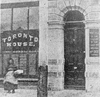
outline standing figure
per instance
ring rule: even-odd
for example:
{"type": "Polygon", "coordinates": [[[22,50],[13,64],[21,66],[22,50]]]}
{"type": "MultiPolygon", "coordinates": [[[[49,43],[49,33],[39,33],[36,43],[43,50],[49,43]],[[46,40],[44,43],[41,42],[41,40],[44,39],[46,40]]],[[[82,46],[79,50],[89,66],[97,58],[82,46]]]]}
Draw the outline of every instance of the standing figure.
{"type": "Polygon", "coordinates": [[[9,94],[12,90],[12,93],[15,93],[15,89],[17,89],[18,85],[18,81],[14,75],[15,75],[15,70],[16,72],[17,68],[18,67],[14,66],[14,62],[12,58],[11,57],[8,61],[8,65],[6,69],[6,74],[4,78],[4,83],[3,81],[4,85],[4,90],[8,90],[8,92],[9,94]]]}

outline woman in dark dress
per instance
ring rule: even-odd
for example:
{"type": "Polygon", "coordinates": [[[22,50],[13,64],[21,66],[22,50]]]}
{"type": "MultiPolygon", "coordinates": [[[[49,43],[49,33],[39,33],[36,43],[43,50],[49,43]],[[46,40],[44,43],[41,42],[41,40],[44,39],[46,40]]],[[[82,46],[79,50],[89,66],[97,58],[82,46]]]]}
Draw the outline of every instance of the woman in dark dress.
{"type": "Polygon", "coordinates": [[[9,94],[12,90],[12,93],[15,93],[15,88],[16,90],[18,86],[18,82],[15,76],[14,75],[14,71],[18,69],[17,68],[14,64],[14,62],[12,58],[11,57],[8,61],[8,65],[6,69],[6,74],[4,78],[4,90],[8,90],[8,92],[9,94]]]}

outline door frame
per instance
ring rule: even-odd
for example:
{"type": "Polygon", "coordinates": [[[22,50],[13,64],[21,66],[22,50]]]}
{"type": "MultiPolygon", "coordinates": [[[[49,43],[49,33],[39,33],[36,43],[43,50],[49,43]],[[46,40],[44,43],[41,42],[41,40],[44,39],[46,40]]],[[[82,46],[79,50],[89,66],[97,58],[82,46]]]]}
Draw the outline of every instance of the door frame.
{"type": "MultiPolygon", "coordinates": [[[[68,88],[68,89],[80,89],[80,90],[85,90],[85,83],[84,86],[82,85],[82,86],[78,86],[78,87],[74,85],[70,85],[67,87],[65,83],[65,75],[64,75],[64,87],[66,89],[68,88]]],[[[75,29],[78,28],[78,29],[84,29],[84,41],[85,41],[85,38],[86,36],[85,36],[85,27],[83,28],[74,27],[74,28],[68,28],[68,29],[75,29]]],[[[84,52],[85,53],[85,56],[84,56],[84,65],[85,65],[86,48],[84,52]]],[[[64,32],[64,47],[65,47],[65,32],[64,32]]],[[[67,23],[77,23],[78,21],[74,22],[71,21],[67,23]]],[[[85,66],[84,66],[84,78],[85,78],[85,66]]],[[[83,21],[79,21],[79,24],[80,22],[85,23],[83,21]]],[[[65,67],[64,67],[64,72],[65,72],[65,67]]],[[[85,42],[84,42],[84,46],[85,46],[85,42]]],[[[64,58],[65,58],[65,55],[64,55],[64,58]]],[[[85,79],[84,79],[84,82],[85,82],[85,79]]],[[[66,51],[64,50],[64,52],[66,51]]],[[[64,64],[64,66],[66,65],[64,64]]],[[[64,53],[64,54],[66,54],[64,53]]],[[[84,24],[85,25],[85,24],[84,24]]],[[[85,47],[84,47],[85,48],[85,47]]],[[[66,73],[65,73],[66,74],[66,73]]]]}

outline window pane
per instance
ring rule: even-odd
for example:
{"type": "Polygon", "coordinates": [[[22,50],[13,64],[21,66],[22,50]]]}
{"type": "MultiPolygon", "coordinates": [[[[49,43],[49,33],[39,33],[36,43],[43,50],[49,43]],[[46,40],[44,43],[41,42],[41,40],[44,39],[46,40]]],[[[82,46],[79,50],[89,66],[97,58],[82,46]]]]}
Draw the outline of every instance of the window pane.
{"type": "Polygon", "coordinates": [[[27,8],[14,8],[13,15],[13,29],[15,30],[19,28],[20,27],[24,29],[24,30],[27,29],[27,8]]]}
{"type": "Polygon", "coordinates": [[[29,29],[39,29],[39,8],[37,7],[31,7],[29,13],[29,29]]]}
{"type": "Polygon", "coordinates": [[[10,30],[11,30],[11,9],[2,9],[1,11],[0,18],[1,22],[0,20],[0,54],[1,52],[1,33],[3,33],[3,31],[10,30]]]}
{"type": "Polygon", "coordinates": [[[2,33],[2,32],[7,30],[11,30],[11,9],[2,9],[1,12],[1,23],[0,24],[1,26],[0,31],[1,29],[0,33],[2,33]]]}
{"type": "Polygon", "coordinates": [[[3,66],[3,74],[7,73],[6,72],[6,69],[8,65],[8,62],[7,61],[9,57],[9,54],[3,54],[3,64],[2,62],[3,66]]]}
{"type": "Polygon", "coordinates": [[[34,54],[30,54],[29,57],[29,75],[36,75],[36,73],[37,65],[38,65],[36,61],[37,61],[36,57],[37,58],[36,56],[38,55],[34,54]]]}

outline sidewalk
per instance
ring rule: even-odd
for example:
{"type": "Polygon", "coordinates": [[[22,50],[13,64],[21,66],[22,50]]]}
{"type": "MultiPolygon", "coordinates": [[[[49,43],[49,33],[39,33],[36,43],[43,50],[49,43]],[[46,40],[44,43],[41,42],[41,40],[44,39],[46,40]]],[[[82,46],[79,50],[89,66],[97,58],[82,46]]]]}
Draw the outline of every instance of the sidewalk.
{"type": "Polygon", "coordinates": [[[11,94],[13,93],[7,93],[2,89],[4,88],[0,88],[0,97],[37,97],[37,90],[35,88],[34,90],[30,89],[18,89],[17,88],[16,93],[11,94]]]}
{"type": "MultiPolygon", "coordinates": [[[[64,90],[62,91],[48,91],[48,97],[100,97],[100,92],[96,93],[98,92],[87,92],[83,90],[64,90]]],[[[17,88],[16,93],[12,94],[13,93],[7,93],[2,89],[4,88],[0,88],[0,97],[37,97],[37,90],[35,89],[18,89],[17,88]]]]}
{"type": "Polygon", "coordinates": [[[61,91],[55,92],[53,96],[51,97],[100,97],[100,92],[87,92],[84,90],[65,90],[61,91]]]}

